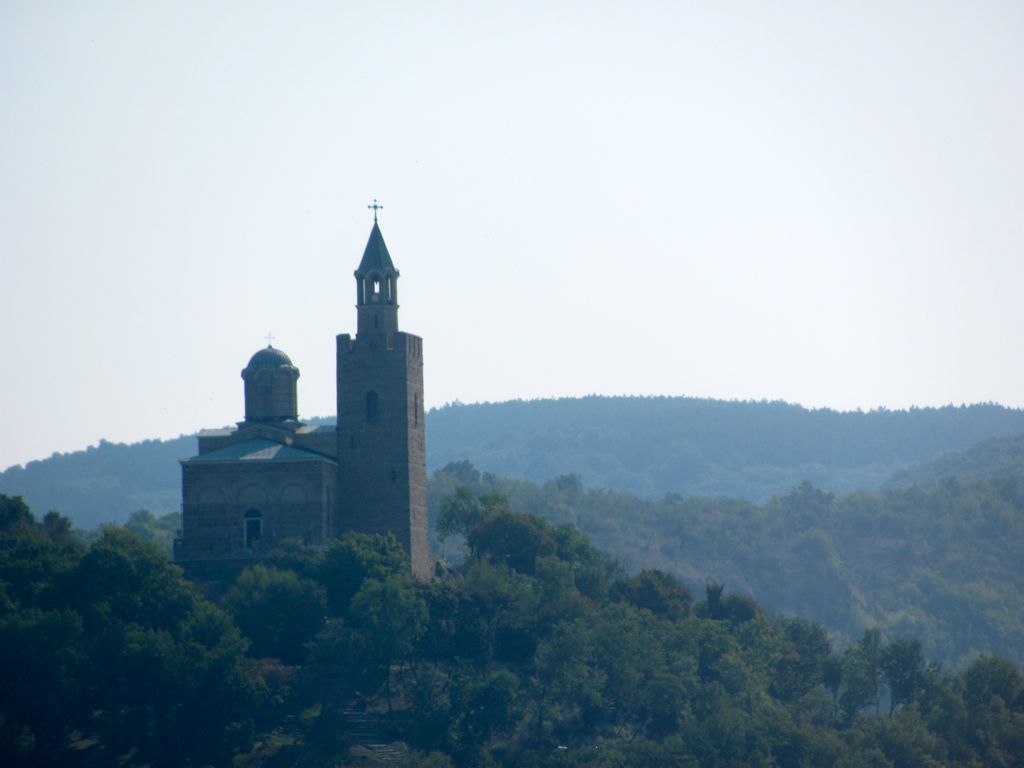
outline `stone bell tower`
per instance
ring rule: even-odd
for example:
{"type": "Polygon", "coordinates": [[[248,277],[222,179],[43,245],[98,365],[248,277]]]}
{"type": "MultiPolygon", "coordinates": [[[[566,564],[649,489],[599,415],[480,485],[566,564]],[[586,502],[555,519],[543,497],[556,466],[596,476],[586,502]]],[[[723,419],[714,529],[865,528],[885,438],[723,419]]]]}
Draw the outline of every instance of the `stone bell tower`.
{"type": "Polygon", "coordinates": [[[413,573],[422,578],[430,578],[434,566],[427,535],[425,433],[423,413],[423,375],[422,338],[399,331],[397,289],[399,271],[395,268],[377,222],[375,200],[373,228],[355,275],[356,286],[357,332],[354,338],[347,333],[337,336],[338,531],[353,530],[368,533],[393,533],[409,554],[413,573]]]}

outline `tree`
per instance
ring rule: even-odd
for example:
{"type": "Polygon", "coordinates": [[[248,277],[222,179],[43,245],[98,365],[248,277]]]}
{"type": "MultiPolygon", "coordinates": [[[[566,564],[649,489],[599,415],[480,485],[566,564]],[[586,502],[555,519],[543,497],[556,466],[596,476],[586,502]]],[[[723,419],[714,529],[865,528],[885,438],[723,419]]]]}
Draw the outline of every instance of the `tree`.
{"type": "Polygon", "coordinates": [[[364,651],[361,661],[377,665],[385,671],[386,690],[389,712],[392,706],[391,693],[391,669],[393,664],[409,658],[425,630],[428,617],[426,602],[418,595],[414,586],[406,580],[394,574],[382,581],[367,578],[351,602],[351,620],[363,644],[364,651]]]}
{"type": "Polygon", "coordinates": [[[437,520],[437,531],[442,543],[445,539],[458,535],[465,536],[472,527],[482,521],[485,513],[484,509],[476,495],[468,486],[459,484],[453,493],[442,498],[440,509],[440,513],[437,520]]]}
{"type": "MultiPolygon", "coordinates": [[[[786,640],[783,653],[777,664],[777,673],[772,683],[772,691],[783,701],[794,702],[811,692],[817,685],[833,683],[838,688],[838,683],[826,678],[826,667],[831,658],[831,644],[827,634],[821,626],[800,618],[785,618],[780,621],[786,640]]],[[[830,667],[829,672],[835,673],[830,667]]]]}
{"type": "Polygon", "coordinates": [[[840,698],[840,707],[846,720],[851,722],[861,710],[873,704],[877,713],[879,706],[879,691],[881,671],[881,633],[876,627],[864,631],[859,643],[847,649],[843,655],[843,678],[846,684],[840,698]]]}
{"type": "Polygon", "coordinates": [[[615,595],[639,608],[644,608],[657,615],[674,620],[682,619],[689,615],[693,596],[692,591],[674,576],[659,570],[644,570],[639,574],[616,584],[615,595]]]}
{"type": "Polygon", "coordinates": [[[724,584],[714,580],[708,580],[705,584],[705,599],[697,608],[697,615],[715,620],[720,620],[725,618],[724,606],[723,604],[724,584]]]}
{"type": "Polygon", "coordinates": [[[10,496],[0,493],[0,532],[11,535],[31,529],[35,521],[31,511],[21,496],[10,496]]]}
{"type": "Polygon", "coordinates": [[[90,661],[86,683],[92,694],[91,707],[118,715],[97,724],[106,744],[138,749],[157,765],[179,765],[189,761],[220,763],[251,740],[255,707],[264,690],[252,666],[245,658],[247,643],[226,613],[204,600],[156,546],[119,527],[107,527],[70,576],[69,596],[84,619],[90,661]]]}
{"type": "Polygon", "coordinates": [[[972,662],[963,673],[964,699],[969,706],[985,705],[997,699],[1005,706],[1024,709],[1024,702],[1021,698],[1024,693],[1024,677],[1018,669],[1008,661],[992,656],[981,656],[972,662]]]}
{"type": "Polygon", "coordinates": [[[822,663],[822,681],[831,698],[831,717],[836,718],[839,713],[840,692],[842,688],[844,667],[843,660],[833,655],[829,655],[822,663]]]}
{"type": "Polygon", "coordinates": [[[173,512],[162,515],[158,517],[148,510],[143,509],[132,512],[124,526],[128,530],[142,538],[156,544],[167,553],[171,552],[175,535],[181,525],[181,512],[173,512]]]}
{"type": "Polygon", "coordinates": [[[286,539],[273,548],[267,557],[267,564],[282,570],[294,572],[300,578],[316,581],[323,565],[324,555],[320,549],[309,546],[296,539],[286,539]]]}
{"type": "Polygon", "coordinates": [[[0,764],[19,765],[21,761],[56,764],[73,724],[82,722],[88,714],[83,681],[86,662],[81,618],[74,612],[66,609],[47,611],[34,607],[15,609],[0,612],[0,681],[0,721],[0,764]]]}
{"type": "Polygon", "coordinates": [[[508,670],[500,669],[479,677],[473,676],[461,677],[453,695],[455,710],[458,714],[456,730],[460,750],[473,750],[497,736],[505,736],[511,733],[520,717],[519,692],[518,678],[508,670]]]}
{"type": "Polygon", "coordinates": [[[961,681],[968,722],[963,738],[974,747],[980,757],[979,764],[1021,768],[1024,764],[1024,677],[1019,669],[1005,660],[990,656],[982,656],[972,662],[962,674],[961,681]]]}
{"type": "Polygon", "coordinates": [[[68,580],[68,592],[86,620],[87,629],[104,626],[111,626],[111,622],[134,623],[159,629],[173,629],[184,619],[197,597],[194,587],[182,578],[181,570],[169,562],[165,553],[156,546],[121,528],[110,526],[103,529],[99,538],[82,558],[68,580]]]}
{"type": "Polygon", "coordinates": [[[37,523],[31,511],[20,497],[12,497],[0,494],[0,587],[7,599],[28,604],[39,604],[51,607],[61,602],[60,589],[62,580],[78,563],[84,550],[69,533],[70,522],[55,512],[47,514],[42,524],[37,523]]]}
{"type": "Polygon", "coordinates": [[[289,664],[300,664],[305,656],[304,645],[322,628],[326,608],[321,589],[313,581],[298,578],[294,573],[275,568],[259,565],[243,570],[225,596],[225,603],[241,630],[251,642],[251,655],[276,657],[289,664]]]}
{"type": "Polygon", "coordinates": [[[922,654],[920,640],[898,638],[882,649],[879,658],[879,666],[889,690],[890,698],[889,716],[891,717],[898,706],[907,704],[914,700],[924,684],[925,661],[922,654]]]}
{"type": "Polygon", "coordinates": [[[371,535],[358,533],[350,533],[333,541],[324,556],[317,573],[317,580],[325,589],[328,607],[333,615],[343,617],[348,614],[351,600],[367,579],[385,580],[392,576],[398,576],[409,572],[408,557],[394,536],[371,535]]]}
{"type": "Polygon", "coordinates": [[[122,701],[130,702],[139,709],[126,722],[146,723],[146,728],[139,733],[155,765],[178,766],[185,764],[225,764],[233,754],[252,745],[254,719],[267,692],[252,663],[244,657],[247,643],[226,613],[204,600],[197,600],[188,616],[170,633],[155,632],[147,628],[129,628],[120,664],[123,670],[122,701]],[[142,696],[133,699],[132,694],[142,692],[142,696]]]}
{"type": "Polygon", "coordinates": [[[469,532],[467,542],[474,557],[490,559],[493,563],[503,565],[518,573],[531,574],[535,571],[537,558],[554,554],[557,546],[549,526],[538,518],[514,513],[498,513],[491,515],[473,527],[469,532]]]}
{"type": "Polygon", "coordinates": [[[567,564],[571,570],[575,587],[584,595],[596,603],[606,603],[612,584],[623,578],[623,571],[619,563],[605,552],[595,547],[589,537],[572,524],[563,524],[556,527],[551,531],[556,543],[556,555],[559,560],[567,564]]]}

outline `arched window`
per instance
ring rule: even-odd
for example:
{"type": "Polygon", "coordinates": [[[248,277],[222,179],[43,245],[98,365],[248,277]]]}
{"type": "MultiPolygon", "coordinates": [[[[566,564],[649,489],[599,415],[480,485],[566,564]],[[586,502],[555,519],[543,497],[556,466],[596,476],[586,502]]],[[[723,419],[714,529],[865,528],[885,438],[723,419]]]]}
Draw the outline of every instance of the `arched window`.
{"type": "Polygon", "coordinates": [[[262,515],[260,511],[256,509],[249,509],[244,514],[244,546],[248,549],[254,549],[257,542],[262,538],[262,515]]]}
{"type": "Polygon", "coordinates": [[[378,394],[374,391],[369,391],[366,396],[366,415],[368,423],[376,423],[379,419],[379,399],[378,394]]]}

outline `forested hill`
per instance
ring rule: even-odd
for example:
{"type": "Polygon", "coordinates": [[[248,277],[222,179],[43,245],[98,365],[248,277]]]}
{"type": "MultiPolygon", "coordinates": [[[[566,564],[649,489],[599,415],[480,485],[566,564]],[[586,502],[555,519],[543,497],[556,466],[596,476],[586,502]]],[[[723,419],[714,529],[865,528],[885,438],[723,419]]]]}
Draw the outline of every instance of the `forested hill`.
{"type": "Polygon", "coordinates": [[[896,474],[889,483],[889,487],[907,487],[912,486],[931,487],[944,478],[952,478],[958,480],[976,480],[1010,476],[1024,478],[1024,435],[1015,435],[1008,437],[994,438],[980,442],[965,451],[947,453],[935,460],[896,474]]]}
{"type": "MultiPolygon", "coordinates": [[[[736,402],[689,398],[588,397],[584,398],[447,406],[428,413],[428,469],[432,472],[450,462],[467,459],[483,471],[541,482],[561,474],[576,473],[588,487],[627,491],[652,498],[671,491],[684,496],[730,496],[758,502],[785,494],[805,480],[836,493],[881,487],[892,475],[984,440],[1024,433],[1024,411],[991,404],[898,411],[842,412],[809,409],[780,402],[736,402]]],[[[34,509],[62,511],[83,528],[114,520],[123,521],[137,508],[161,512],[177,509],[180,503],[180,460],[195,453],[194,436],[125,445],[106,442],[83,451],[55,456],[0,472],[0,492],[24,497],[34,509]]]]}
{"type": "MultiPolygon", "coordinates": [[[[805,484],[764,504],[726,498],[684,498],[670,494],[657,499],[642,499],[627,493],[586,489],[575,476],[560,476],[542,484],[481,473],[462,461],[438,471],[430,486],[431,517],[444,533],[445,510],[460,508],[460,486],[485,496],[498,492],[512,509],[540,517],[556,525],[571,523],[633,572],[656,568],[674,574],[698,591],[707,579],[718,581],[777,613],[799,616],[822,624],[836,637],[853,642],[866,628],[877,627],[889,636],[920,637],[929,656],[950,666],[961,666],[979,653],[995,653],[1024,664],[1024,472],[987,479],[949,479],[926,489],[914,487],[836,496],[805,484]]],[[[440,546],[438,552],[458,556],[458,540],[440,546]]]]}
{"type": "Polygon", "coordinates": [[[835,493],[879,487],[894,474],[949,452],[963,450],[982,440],[1024,433],[1024,411],[991,404],[896,411],[842,412],[825,409],[812,410],[782,402],[746,402],[674,397],[595,397],[449,406],[433,411],[428,420],[428,456],[433,469],[466,458],[480,470],[542,482],[559,474],[576,473],[588,487],[623,490],[649,497],[671,492],[687,496],[730,496],[759,502],[786,493],[805,480],[835,493]]]}
{"type": "Polygon", "coordinates": [[[163,512],[180,509],[181,500],[181,469],[178,461],[195,453],[196,440],[194,436],[183,436],[170,440],[149,440],[128,445],[103,441],[82,451],[55,454],[47,459],[9,468],[0,475],[0,493],[23,497],[32,507],[46,511],[59,510],[81,528],[91,528],[105,522],[124,522],[130,513],[139,509],[163,512]]]}

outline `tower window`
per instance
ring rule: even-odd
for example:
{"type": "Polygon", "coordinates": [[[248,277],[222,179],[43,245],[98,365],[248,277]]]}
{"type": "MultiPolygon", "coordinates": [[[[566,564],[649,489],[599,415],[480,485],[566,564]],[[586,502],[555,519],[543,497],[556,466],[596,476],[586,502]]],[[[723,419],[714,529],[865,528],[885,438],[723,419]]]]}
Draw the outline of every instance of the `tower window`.
{"type": "Polygon", "coordinates": [[[366,396],[366,413],[367,421],[371,423],[376,423],[379,419],[379,399],[378,394],[374,391],[369,391],[366,396]]]}
{"type": "Polygon", "coordinates": [[[254,549],[257,542],[262,538],[262,515],[260,511],[256,509],[249,509],[244,514],[243,529],[244,527],[244,546],[248,549],[254,549]]]}
{"type": "Polygon", "coordinates": [[[414,393],[413,413],[414,417],[414,426],[418,426],[419,422],[419,402],[418,393],[414,393]]]}

